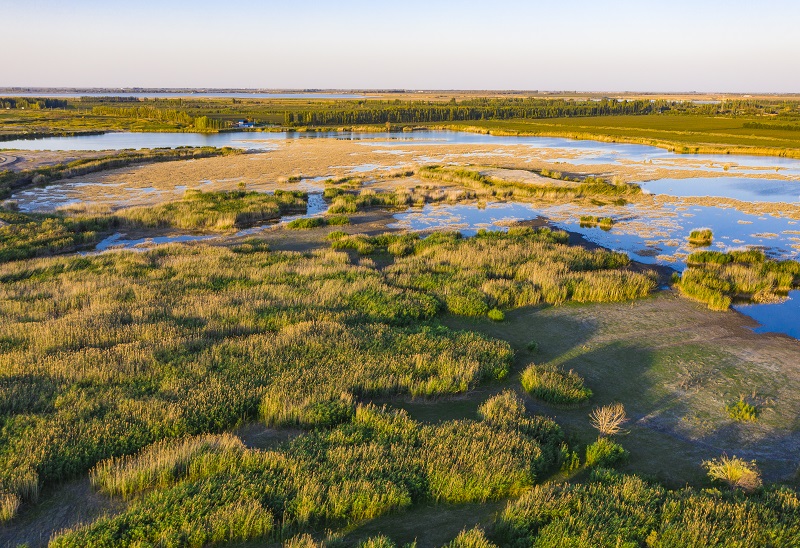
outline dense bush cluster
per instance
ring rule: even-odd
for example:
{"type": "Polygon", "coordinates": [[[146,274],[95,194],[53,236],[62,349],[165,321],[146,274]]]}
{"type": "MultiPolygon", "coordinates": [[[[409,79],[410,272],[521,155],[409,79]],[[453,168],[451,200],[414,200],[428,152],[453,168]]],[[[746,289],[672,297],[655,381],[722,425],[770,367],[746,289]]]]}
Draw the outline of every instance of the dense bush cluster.
{"type": "MultiPolygon", "coordinates": [[[[411,420],[405,412],[365,405],[357,406],[349,420],[332,429],[320,429],[303,435],[276,451],[247,450],[234,436],[206,436],[153,445],[136,455],[102,462],[92,471],[93,483],[105,492],[133,500],[122,514],[100,520],[71,532],[54,541],[53,546],[125,546],[137,543],[159,543],[169,546],[201,546],[239,540],[285,538],[300,530],[326,524],[348,525],[423,501],[455,503],[487,500],[512,495],[533,484],[538,475],[552,465],[563,434],[551,419],[526,417],[519,402],[513,402],[500,416],[489,412],[483,421],[451,421],[429,426],[411,420]]],[[[514,399],[506,393],[493,399],[514,399]]],[[[499,407],[491,399],[484,406],[499,407]]]]}
{"type": "Polygon", "coordinates": [[[696,546],[730,547],[795,546],[800,544],[800,501],[796,492],[783,488],[770,488],[751,496],[736,492],[686,489],[671,491],[633,476],[596,469],[588,482],[579,484],[549,484],[536,486],[506,508],[496,525],[498,544],[505,546],[649,546],[657,547],[696,546]]]}

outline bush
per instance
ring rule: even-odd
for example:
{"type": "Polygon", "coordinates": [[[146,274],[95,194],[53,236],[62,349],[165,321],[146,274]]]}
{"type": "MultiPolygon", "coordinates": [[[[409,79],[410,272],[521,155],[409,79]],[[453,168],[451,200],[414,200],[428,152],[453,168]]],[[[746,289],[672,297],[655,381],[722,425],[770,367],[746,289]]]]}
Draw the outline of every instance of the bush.
{"type": "Polygon", "coordinates": [[[584,385],[584,381],[582,377],[572,370],[566,371],[559,369],[531,364],[522,373],[521,380],[523,388],[534,397],[550,403],[559,404],[574,404],[583,402],[592,397],[592,391],[584,385]]]}
{"type": "Polygon", "coordinates": [[[326,223],[331,226],[341,226],[350,224],[350,218],[346,216],[342,215],[338,216],[333,215],[325,217],[326,223]]]}
{"type": "Polygon", "coordinates": [[[504,313],[500,310],[496,308],[492,308],[487,314],[488,318],[494,321],[499,322],[504,321],[505,317],[504,313]]]}
{"type": "Polygon", "coordinates": [[[703,467],[706,468],[709,477],[713,480],[722,482],[728,485],[731,490],[741,489],[746,492],[752,492],[759,488],[762,484],[760,472],[757,467],[755,461],[748,462],[735,456],[731,457],[724,455],[718,458],[703,462],[703,467]]]}
{"type": "Polygon", "coordinates": [[[486,535],[482,528],[476,526],[475,528],[468,530],[462,530],[456,538],[442,547],[443,548],[497,548],[497,546],[486,538],[486,535]]]}
{"type": "Polygon", "coordinates": [[[695,229],[691,231],[688,240],[690,245],[697,246],[711,246],[713,239],[713,233],[711,229],[705,228],[700,229],[695,229]]]}
{"type": "Polygon", "coordinates": [[[610,468],[628,461],[629,453],[620,445],[607,438],[601,438],[586,447],[585,464],[588,467],[599,467],[610,468]]]}
{"type": "Polygon", "coordinates": [[[622,425],[628,421],[624,407],[621,403],[616,403],[596,408],[590,413],[590,421],[593,427],[599,431],[601,436],[609,436],[618,434],[623,432],[622,425]]]}
{"type": "Polygon", "coordinates": [[[287,229],[309,229],[314,228],[321,227],[326,225],[326,219],[319,217],[310,217],[304,218],[295,219],[286,224],[287,229]]]}
{"type": "Polygon", "coordinates": [[[741,398],[734,404],[726,406],[726,410],[730,418],[739,422],[754,422],[757,418],[757,408],[753,405],[745,401],[743,397],[739,397],[741,398]]]}

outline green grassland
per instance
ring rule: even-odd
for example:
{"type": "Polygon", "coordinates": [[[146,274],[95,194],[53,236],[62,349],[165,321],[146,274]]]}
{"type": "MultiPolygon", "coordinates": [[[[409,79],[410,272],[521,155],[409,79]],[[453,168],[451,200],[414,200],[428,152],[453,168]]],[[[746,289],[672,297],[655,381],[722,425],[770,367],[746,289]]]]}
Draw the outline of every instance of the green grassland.
{"type": "Polygon", "coordinates": [[[753,116],[730,117],[698,115],[694,116],[661,114],[640,116],[615,116],[534,120],[500,120],[465,122],[446,125],[451,129],[489,132],[500,135],[536,135],[653,145],[679,153],[747,154],[800,157],[800,132],[781,123],[753,116]]]}

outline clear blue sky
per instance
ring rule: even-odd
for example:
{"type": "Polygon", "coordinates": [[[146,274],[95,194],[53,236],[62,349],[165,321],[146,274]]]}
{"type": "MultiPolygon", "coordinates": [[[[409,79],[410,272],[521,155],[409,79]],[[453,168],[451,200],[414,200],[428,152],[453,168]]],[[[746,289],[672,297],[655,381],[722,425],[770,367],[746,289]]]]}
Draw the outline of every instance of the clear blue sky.
{"type": "Polygon", "coordinates": [[[482,2],[468,0],[338,1],[163,0],[0,0],[0,86],[79,86],[478,89],[783,92],[800,92],[800,0],[674,0],[666,3],[647,0],[497,0],[482,2]]]}

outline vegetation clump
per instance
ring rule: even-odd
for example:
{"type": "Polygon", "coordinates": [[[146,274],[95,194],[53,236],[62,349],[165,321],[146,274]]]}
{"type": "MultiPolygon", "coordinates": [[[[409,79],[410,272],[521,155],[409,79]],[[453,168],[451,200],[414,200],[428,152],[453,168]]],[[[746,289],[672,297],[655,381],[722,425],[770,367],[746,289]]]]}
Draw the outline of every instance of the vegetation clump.
{"type": "Polygon", "coordinates": [[[504,321],[506,315],[502,311],[496,308],[492,308],[487,314],[488,318],[494,321],[499,322],[504,321]]]}
{"type": "Polygon", "coordinates": [[[702,228],[700,229],[695,229],[690,232],[688,239],[689,244],[693,246],[700,247],[706,247],[711,245],[713,240],[713,233],[711,229],[707,228],[702,228]]]}
{"type": "Polygon", "coordinates": [[[731,490],[741,489],[746,492],[752,492],[761,487],[762,483],[760,471],[756,465],[755,461],[746,461],[735,456],[731,457],[724,456],[704,462],[703,467],[707,470],[709,478],[713,480],[722,482],[728,485],[731,490]]]}
{"type": "Polygon", "coordinates": [[[429,237],[416,243],[414,253],[397,259],[385,269],[387,277],[395,285],[428,292],[436,296],[447,310],[455,315],[484,316],[493,308],[506,309],[543,303],[556,304],[567,302],[611,302],[628,300],[646,295],[654,288],[655,282],[651,276],[626,270],[630,258],[623,254],[564,245],[567,235],[561,232],[523,227],[503,232],[480,231],[474,238],[464,239],[456,235],[429,237]]]}
{"type": "Polygon", "coordinates": [[[549,483],[535,486],[516,500],[509,503],[493,527],[498,544],[504,546],[706,546],[722,548],[729,546],[794,546],[800,544],[800,501],[795,491],[784,487],[769,488],[750,495],[730,491],[683,489],[673,491],[635,476],[598,468],[591,471],[588,481],[579,483],[549,483]]]}
{"type": "Polygon", "coordinates": [[[761,303],[776,302],[782,300],[790,290],[800,286],[800,261],[775,261],[766,259],[762,251],[752,250],[750,251],[733,251],[728,253],[705,251],[691,254],[687,260],[687,266],[676,285],[684,295],[706,304],[713,310],[727,310],[733,301],[761,303]]]}
{"type": "Polygon", "coordinates": [[[531,364],[522,373],[521,380],[523,388],[534,397],[553,404],[577,404],[586,401],[592,397],[592,392],[584,383],[584,379],[577,373],[572,370],[566,371],[557,368],[531,364]]]}
{"type": "Polygon", "coordinates": [[[0,209],[0,263],[75,251],[93,246],[99,241],[103,233],[107,232],[118,223],[113,217],[98,217],[85,215],[73,216],[62,214],[27,214],[0,209]]]}
{"type": "Polygon", "coordinates": [[[615,223],[613,219],[609,217],[600,217],[588,215],[580,216],[580,223],[579,223],[581,227],[594,227],[596,226],[602,229],[607,231],[614,227],[615,223]]]}
{"type": "Polygon", "coordinates": [[[744,397],[741,397],[736,403],[726,406],[726,410],[730,418],[739,422],[755,422],[757,419],[758,411],[756,406],[745,401],[744,397]]]}
{"type": "Polygon", "coordinates": [[[608,438],[601,437],[596,441],[586,447],[585,464],[588,467],[600,467],[611,468],[627,461],[629,454],[622,446],[608,438]]]}
{"type": "Polygon", "coordinates": [[[197,190],[187,190],[182,200],[162,204],[152,207],[138,207],[121,210],[116,214],[125,222],[132,225],[151,227],[169,227],[190,230],[228,230],[274,220],[286,214],[304,212],[307,205],[307,194],[302,192],[277,190],[274,194],[266,194],[253,191],[232,191],[204,192],[197,190]]]}

